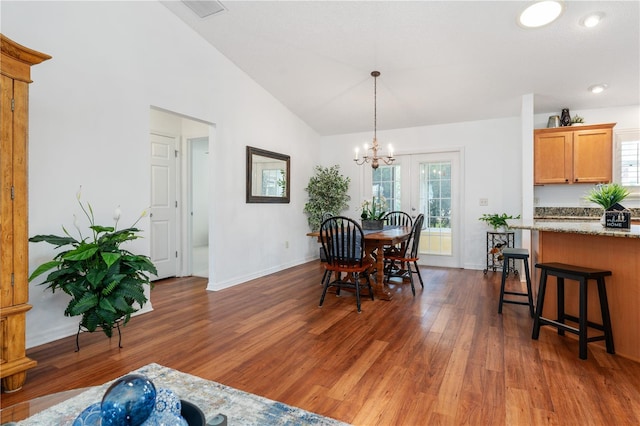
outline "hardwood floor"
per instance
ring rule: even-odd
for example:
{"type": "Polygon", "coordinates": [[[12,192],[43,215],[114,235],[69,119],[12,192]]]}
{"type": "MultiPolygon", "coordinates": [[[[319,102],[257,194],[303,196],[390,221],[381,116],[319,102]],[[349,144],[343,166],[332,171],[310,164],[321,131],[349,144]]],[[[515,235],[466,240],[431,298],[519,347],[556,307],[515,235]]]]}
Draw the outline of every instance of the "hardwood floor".
{"type": "MultiPolygon", "coordinates": [[[[31,349],[27,353],[40,364],[30,371],[22,391],[2,395],[2,407],[50,393],[104,383],[144,365],[153,362],[357,425],[492,424],[522,425],[531,424],[572,425],[603,424],[640,425],[640,364],[606,352],[599,344],[589,343],[588,360],[579,361],[577,341],[543,327],[539,341],[531,340],[532,321],[525,306],[505,305],[501,316],[497,312],[500,273],[438,268],[422,268],[425,290],[417,284],[415,299],[408,285],[392,285],[393,301],[362,299],[362,313],[357,315],[354,297],[343,290],[343,296],[327,295],[323,308],[318,308],[322,270],[316,261],[218,292],[206,292],[206,278],[171,279],[158,282],[152,292],[153,312],[135,317],[123,330],[123,348],[118,350],[117,337],[109,340],[101,332],[80,335],[80,352],[75,352],[75,335],[31,349]]],[[[509,284],[516,287],[520,283],[510,279],[509,284]]]]}

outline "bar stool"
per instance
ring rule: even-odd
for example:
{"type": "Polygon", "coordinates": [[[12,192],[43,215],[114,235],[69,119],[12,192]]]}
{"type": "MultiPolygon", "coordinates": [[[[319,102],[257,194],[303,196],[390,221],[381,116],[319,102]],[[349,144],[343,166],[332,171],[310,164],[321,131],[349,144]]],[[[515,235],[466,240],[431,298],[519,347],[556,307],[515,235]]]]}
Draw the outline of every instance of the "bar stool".
{"type": "Polygon", "coordinates": [[[541,263],[534,266],[541,269],[540,284],[532,335],[532,339],[538,340],[541,325],[547,325],[556,327],[560,336],[566,331],[579,335],[579,359],[587,359],[587,342],[605,340],[606,351],[611,354],[615,353],[608,302],[605,285],[605,277],[612,275],[611,271],[594,269],[559,263],[541,263]],[[557,319],[553,320],[542,317],[547,277],[550,275],[555,276],[557,280],[557,319]],[[590,279],[597,282],[602,320],[602,325],[587,320],[587,286],[590,279]],[[577,317],[565,313],[564,298],[564,279],[579,281],[579,316],[577,317]],[[587,330],[588,326],[604,332],[602,336],[587,337],[587,330]],[[578,328],[572,327],[565,324],[565,320],[578,323],[578,328]]]}
{"type": "Polygon", "coordinates": [[[531,317],[534,317],[534,309],[532,293],[531,281],[528,262],[529,254],[528,249],[516,248],[506,248],[502,250],[503,258],[503,267],[501,285],[500,297],[498,313],[502,313],[503,303],[507,303],[523,305],[528,305],[531,317]],[[527,293],[510,291],[505,291],[505,284],[509,269],[508,266],[510,259],[518,259],[523,261],[525,272],[525,276],[527,289],[527,293]],[[504,298],[504,294],[516,296],[525,296],[529,299],[526,302],[512,299],[508,300],[504,298]]]}

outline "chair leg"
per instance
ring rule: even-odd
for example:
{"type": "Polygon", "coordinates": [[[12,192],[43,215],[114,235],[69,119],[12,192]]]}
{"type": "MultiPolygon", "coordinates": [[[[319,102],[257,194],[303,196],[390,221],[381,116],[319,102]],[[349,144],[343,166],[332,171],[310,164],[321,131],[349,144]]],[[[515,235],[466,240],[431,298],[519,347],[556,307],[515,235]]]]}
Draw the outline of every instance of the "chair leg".
{"type": "Polygon", "coordinates": [[[331,271],[325,269],[325,273],[323,277],[323,290],[319,305],[319,307],[322,307],[329,285],[329,284],[331,277],[331,271]]]}
{"type": "Polygon", "coordinates": [[[423,279],[422,279],[420,271],[418,266],[417,261],[415,261],[413,262],[416,269],[416,272],[417,274],[422,288],[424,288],[424,286],[423,279]]]}
{"type": "Polygon", "coordinates": [[[353,277],[355,285],[356,300],[358,313],[362,312],[361,311],[360,290],[360,278],[358,273],[353,273],[353,277]]]}
{"type": "Polygon", "coordinates": [[[532,339],[538,340],[539,336],[540,328],[540,318],[542,314],[545,295],[546,290],[547,274],[547,270],[543,269],[541,273],[538,294],[537,302],[536,307],[536,312],[534,318],[534,322],[532,334],[532,339]]]}
{"type": "Polygon", "coordinates": [[[614,344],[613,340],[611,323],[607,297],[605,285],[605,281],[604,277],[597,278],[597,282],[603,325],[605,336],[606,349],[608,353],[615,354],[614,344]]]}
{"type": "Polygon", "coordinates": [[[498,313],[501,314],[504,301],[506,278],[508,271],[508,258],[504,259],[503,260],[503,267],[501,279],[500,295],[499,300],[499,304],[498,313]]]}
{"type": "Polygon", "coordinates": [[[419,270],[416,269],[416,272],[412,271],[410,263],[407,263],[407,266],[409,274],[410,283],[413,296],[415,297],[415,291],[414,280],[413,276],[415,272],[416,273],[419,275],[419,270]]]}
{"type": "Polygon", "coordinates": [[[527,288],[528,302],[529,306],[530,314],[533,319],[534,315],[534,309],[532,288],[529,267],[527,259],[523,259],[523,261],[525,272],[525,276],[527,288]]]}
{"type": "Polygon", "coordinates": [[[587,278],[582,278],[579,283],[580,287],[579,292],[580,294],[579,299],[579,359],[587,359],[587,312],[588,297],[587,296],[587,278]]]}

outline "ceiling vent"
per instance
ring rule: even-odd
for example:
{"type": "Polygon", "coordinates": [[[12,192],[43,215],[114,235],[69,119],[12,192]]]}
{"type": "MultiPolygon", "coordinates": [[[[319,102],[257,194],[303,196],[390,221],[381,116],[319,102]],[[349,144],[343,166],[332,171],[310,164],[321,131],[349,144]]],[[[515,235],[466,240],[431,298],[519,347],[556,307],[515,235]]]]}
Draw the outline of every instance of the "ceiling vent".
{"type": "Polygon", "coordinates": [[[226,8],[222,4],[222,3],[216,0],[182,0],[182,2],[201,18],[203,18],[226,11],[226,8]]]}

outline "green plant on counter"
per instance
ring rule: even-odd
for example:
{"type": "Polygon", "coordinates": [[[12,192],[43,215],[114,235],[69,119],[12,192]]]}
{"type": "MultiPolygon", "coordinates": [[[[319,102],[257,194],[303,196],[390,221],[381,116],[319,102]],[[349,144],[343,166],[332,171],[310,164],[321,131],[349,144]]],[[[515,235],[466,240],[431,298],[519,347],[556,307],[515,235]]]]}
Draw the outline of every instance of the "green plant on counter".
{"type": "Polygon", "coordinates": [[[508,227],[507,219],[519,219],[520,215],[515,216],[508,215],[504,213],[500,215],[498,214],[483,214],[478,220],[483,221],[489,225],[493,227],[494,231],[501,227],[508,227]]]}
{"type": "Polygon", "coordinates": [[[584,198],[586,200],[598,204],[606,210],[623,200],[629,195],[629,191],[621,185],[617,183],[613,183],[609,184],[599,184],[592,188],[584,198]]]}

